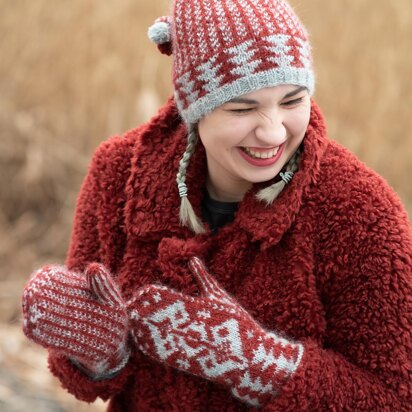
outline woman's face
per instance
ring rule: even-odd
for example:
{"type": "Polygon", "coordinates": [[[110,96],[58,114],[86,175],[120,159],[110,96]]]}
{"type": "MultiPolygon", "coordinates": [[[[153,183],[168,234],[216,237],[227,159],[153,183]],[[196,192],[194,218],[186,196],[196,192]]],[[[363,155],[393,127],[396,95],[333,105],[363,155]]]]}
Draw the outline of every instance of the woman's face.
{"type": "Polygon", "coordinates": [[[310,98],[306,89],[298,86],[290,85],[282,85],[274,87],[261,89],[231,100],[200,119],[198,126],[199,136],[206,150],[210,185],[215,193],[230,193],[231,200],[237,197],[239,201],[253,183],[268,181],[278,174],[292,156],[303,140],[309,122],[311,105],[310,98]]]}

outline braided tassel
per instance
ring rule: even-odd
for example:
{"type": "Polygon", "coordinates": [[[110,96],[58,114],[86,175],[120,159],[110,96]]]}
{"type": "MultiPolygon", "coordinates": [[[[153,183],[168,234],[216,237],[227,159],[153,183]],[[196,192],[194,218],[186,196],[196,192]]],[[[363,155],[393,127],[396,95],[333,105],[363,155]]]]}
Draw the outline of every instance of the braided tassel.
{"type": "Polygon", "coordinates": [[[300,157],[300,153],[298,149],[288,163],[286,167],[286,171],[280,173],[281,180],[270,186],[259,191],[256,196],[258,199],[264,202],[268,205],[270,205],[274,202],[285,187],[293,179],[294,173],[298,170],[298,166],[300,157]]]}
{"type": "Polygon", "coordinates": [[[191,157],[195,150],[197,141],[197,136],[195,128],[191,127],[189,131],[189,137],[187,146],[179,165],[179,170],[176,179],[181,200],[179,216],[181,224],[191,229],[194,233],[199,234],[204,233],[205,229],[200,219],[195,213],[191,204],[187,196],[188,191],[186,183],[186,171],[191,157]]]}

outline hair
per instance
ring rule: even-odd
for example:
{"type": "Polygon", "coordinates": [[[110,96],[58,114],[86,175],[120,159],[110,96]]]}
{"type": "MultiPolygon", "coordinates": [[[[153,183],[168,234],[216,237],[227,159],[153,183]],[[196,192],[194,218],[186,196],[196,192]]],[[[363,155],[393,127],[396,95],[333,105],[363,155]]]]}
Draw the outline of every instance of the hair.
{"type": "Polygon", "coordinates": [[[199,234],[204,233],[206,230],[200,218],[196,215],[190,202],[187,196],[186,173],[190,159],[196,148],[198,142],[198,138],[196,129],[196,125],[192,124],[189,128],[188,144],[179,164],[179,168],[176,179],[179,191],[179,195],[181,199],[179,218],[182,225],[190,228],[194,233],[199,234]]]}
{"type": "MultiPolygon", "coordinates": [[[[189,125],[188,143],[185,151],[179,163],[179,168],[176,179],[181,200],[179,217],[182,226],[190,228],[194,233],[199,234],[205,233],[206,230],[200,218],[196,215],[190,202],[187,196],[188,190],[186,183],[186,172],[191,157],[195,151],[198,141],[197,126],[194,124],[189,125]]],[[[298,168],[300,157],[299,148],[288,162],[284,174],[282,171],[279,175],[281,180],[261,190],[256,194],[256,198],[265,203],[267,207],[272,204],[286,186],[292,179],[298,168]]]]}
{"type": "Polygon", "coordinates": [[[280,172],[279,176],[281,177],[281,180],[265,188],[260,190],[256,195],[257,199],[263,201],[268,206],[272,204],[276,199],[288,183],[293,179],[294,173],[298,170],[298,166],[300,158],[299,148],[291,158],[287,164],[285,172],[280,172]]]}

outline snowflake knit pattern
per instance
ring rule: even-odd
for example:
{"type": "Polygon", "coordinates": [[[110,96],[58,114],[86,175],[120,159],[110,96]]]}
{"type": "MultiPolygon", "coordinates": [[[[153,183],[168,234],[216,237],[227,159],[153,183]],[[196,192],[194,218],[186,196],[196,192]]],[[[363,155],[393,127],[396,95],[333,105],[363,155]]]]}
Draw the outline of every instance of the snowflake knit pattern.
{"type": "Polygon", "coordinates": [[[23,330],[28,338],[41,345],[71,359],[93,377],[97,379],[103,378],[118,371],[123,368],[128,359],[129,351],[127,346],[128,324],[128,317],[125,304],[115,283],[108,272],[101,264],[90,264],[84,274],[73,272],[62,266],[46,266],[35,272],[23,293],[23,330]]]}
{"type": "Polygon", "coordinates": [[[230,388],[236,397],[253,406],[260,406],[279,391],[281,387],[298,369],[304,350],[303,345],[285,339],[274,333],[265,331],[238,303],[223,290],[209,273],[198,258],[191,258],[190,267],[199,285],[201,292],[201,297],[188,296],[163,286],[150,285],[139,290],[135,299],[131,304],[132,334],[140,350],[152,358],[176,368],[218,383],[230,388]]]}

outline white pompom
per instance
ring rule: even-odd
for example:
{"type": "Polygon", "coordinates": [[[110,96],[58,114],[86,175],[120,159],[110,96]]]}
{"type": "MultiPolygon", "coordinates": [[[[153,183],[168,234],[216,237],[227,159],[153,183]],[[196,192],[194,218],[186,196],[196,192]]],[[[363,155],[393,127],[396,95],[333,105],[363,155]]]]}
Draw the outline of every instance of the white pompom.
{"type": "Polygon", "coordinates": [[[168,22],[160,21],[156,21],[148,30],[148,36],[151,41],[158,45],[166,43],[171,41],[170,25],[168,22]]]}

